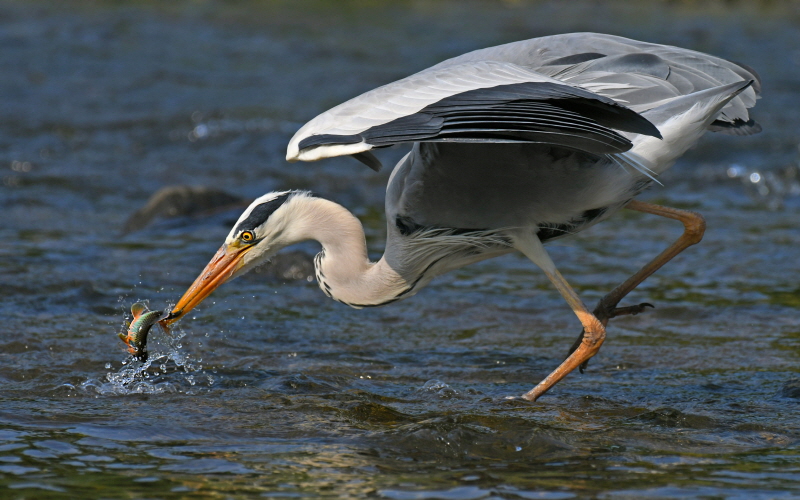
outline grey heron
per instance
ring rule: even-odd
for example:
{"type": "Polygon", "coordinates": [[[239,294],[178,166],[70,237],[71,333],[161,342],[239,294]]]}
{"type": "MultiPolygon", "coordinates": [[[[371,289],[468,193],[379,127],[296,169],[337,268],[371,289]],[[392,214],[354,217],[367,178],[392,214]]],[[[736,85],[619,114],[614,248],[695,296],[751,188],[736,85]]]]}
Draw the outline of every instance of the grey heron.
{"type": "Polygon", "coordinates": [[[387,236],[385,253],[377,263],[369,260],[361,222],[341,205],[303,191],[272,192],[257,199],[241,215],[217,253],[178,302],[163,325],[177,321],[223,283],[250,270],[286,246],[306,240],[317,240],[323,248],[314,260],[319,287],[329,297],[356,308],[379,306],[412,296],[438,275],[486,259],[518,250],[540,267],[580,320],[583,329],[565,361],[523,397],[533,401],[597,353],[605,338],[607,321],[614,316],[640,312],[647,304],[617,308],[619,301],[665,263],[702,238],[705,224],[700,214],[643,202],[634,199],[709,129],[740,136],[758,132],[761,127],[747,114],[760,93],[760,79],[750,67],[695,51],[601,34],[575,33],[533,39],[470,52],[354,98],[323,113],[304,125],[288,143],[287,161],[312,161],[349,154],[376,170],[381,166],[372,149],[410,142],[412,148],[393,169],[386,191],[387,236]],[[542,244],[582,231],[624,208],[682,221],[685,231],[673,244],[603,298],[591,312],[556,267],[542,244]]]}

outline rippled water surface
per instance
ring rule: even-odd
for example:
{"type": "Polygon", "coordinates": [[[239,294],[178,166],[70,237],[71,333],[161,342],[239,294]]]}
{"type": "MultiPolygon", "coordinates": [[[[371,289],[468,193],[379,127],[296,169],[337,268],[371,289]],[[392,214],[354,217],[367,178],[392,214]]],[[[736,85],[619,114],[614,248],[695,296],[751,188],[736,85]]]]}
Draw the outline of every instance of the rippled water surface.
{"type": "MultiPolygon", "coordinates": [[[[408,2],[171,2],[93,2],[67,8],[60,2],[0,2],[0,408],[0,498],[280,498],[361,497],[402,499],[732,498],[749,500],[800,497],[800,183],[800,126],[800,10],[792,3],[408,2]],[[643,199],[701,211],[708,220],[707,237],[632,293],[630,301],[655,303],[653,312],[611,320],[607,342],[584,375],[572,374],[536,404],[507,398],[527,391],[560,362],[579,330],[578,322],[542,274],[521,257],[510,255],[444,276],[410,300],[374,310],[353,311],[324,297],[308,276],[315,245],[300,245],[257,273],[225,285],[170,336],[154,330],[149,363],[132,361],[117,338],[131,303],[142,299],[159,309],[178,298],[220,244],[238,210],[159,220],[144,229],[124,234],[125,221],[156,191],[169,185],[203,185],[249,199],[273,189],[308,188],[346,205],[363,220],[375,259],[383,243],[382,190],[389,172],[375,174],[349,158],[289,166],[283,159],[287,139],[305,120],[352,96],[468,50],[529,37],[576,30],[602,31],[707,51],[754,66],[764,78],[764,95],[754,114],[765,128],[761,135],[741,138],[710,134],[677,164],[643,199]]],[[[674,222],[623,212],[606,223],[550,247],[553,258],[587,303],[593,303],[681,233],[674,222]]],[[[389,150],[381,158],[391,164],[403,150],[389,150]]]]}

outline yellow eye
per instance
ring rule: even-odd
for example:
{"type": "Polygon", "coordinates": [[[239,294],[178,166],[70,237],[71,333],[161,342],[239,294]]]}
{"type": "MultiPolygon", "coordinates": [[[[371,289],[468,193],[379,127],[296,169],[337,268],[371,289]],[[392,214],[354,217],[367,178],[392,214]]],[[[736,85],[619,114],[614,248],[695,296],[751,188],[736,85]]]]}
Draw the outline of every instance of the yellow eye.
{"type": "Polygon", "coordinates": [[[240,239],[244,242],[249,243],[254,241],[255,237],[254,233],[251,231],[245,231],[240,235],[240,239]]]}

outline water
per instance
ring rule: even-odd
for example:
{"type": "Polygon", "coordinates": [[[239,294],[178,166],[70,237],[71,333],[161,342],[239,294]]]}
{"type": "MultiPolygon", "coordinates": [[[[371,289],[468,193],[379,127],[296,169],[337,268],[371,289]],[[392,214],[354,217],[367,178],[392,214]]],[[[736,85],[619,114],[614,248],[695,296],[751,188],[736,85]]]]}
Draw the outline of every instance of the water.
{"type": "MultiPolygon", "coordinates": [[[[506,3],[444,2],[348,2],[138,3],[100,2],[67,8],[56,2],[4,2],[0,7],[0,211],[0,315],[0,490],[3,498],[330,498],[448,499],[531,498],[795,498],[800,496],[800,376],[797,369],[800,340],[798,133],[796,114],[800,100],[800,15],[795,4],[763,3],[506,3]],[[308,188],[341,202],[363,219],[374,257],[382,249],[382,191],[388,172],[377,175],[350,159],[288,165],[282,160],[288,139],[301,123],[342,100],[467,50],[529,37],[574,30],[603,31],[712,52],[756,67],[764,79],[764,96],[754,113],[766,132],[748,139],[710,135],[644,196],[646,200],[702,211],[709,223],[705,238],[631,294],[630,303],[652,302],[656,310],[612,320],[608,340],[585,374],[572,374],[536,404],[506,397],[522,394],[557,365],[579,330],[578,323],[541,273],[519,256],[507,256],[447,275],[410,300],[375,310],[354,311],[327,299],[308,278],[314,245],[302,245],[269,267],[222,287],[169,337],[153,330],[148,364],[131,361],[117,337],[131,302],[148,299],[154,309],[176,300],[219,246],[237,212],[160,221],[143,231],[121,234],[126,221],[157,189],[174,184],[211,186],[250,199],[272,189],[308,188]]],[[[614,219],[550,248],[557,265],[590,304],[681,233],[674,222],[624,212],[614,219]]],[[[390,150],[382,158],[389,164],[403,152],[390,150]]]]}

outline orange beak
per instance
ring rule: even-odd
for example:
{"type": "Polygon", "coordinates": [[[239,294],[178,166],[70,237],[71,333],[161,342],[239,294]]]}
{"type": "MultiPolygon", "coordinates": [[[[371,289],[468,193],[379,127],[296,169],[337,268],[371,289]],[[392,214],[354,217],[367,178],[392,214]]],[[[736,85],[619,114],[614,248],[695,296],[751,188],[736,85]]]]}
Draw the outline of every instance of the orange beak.
{"type": "Polygon", "coordinates": [[[240,247],[223,245],[180,299],[168,316],[159,322],[165,328],[178,320],[200,303],[222,284],[231,278],[238,269],[242,267],[244,256],[253,246],[240,247]]]}

